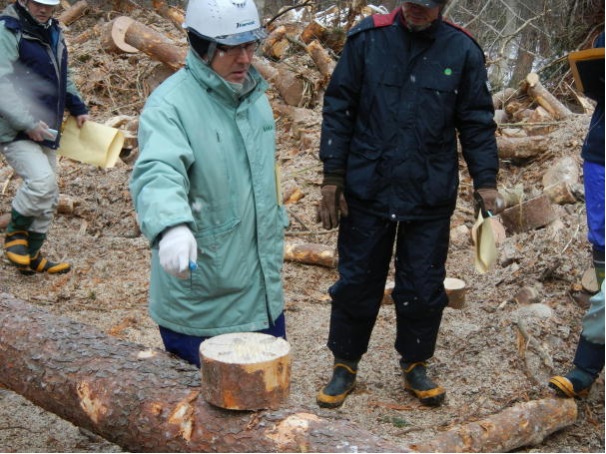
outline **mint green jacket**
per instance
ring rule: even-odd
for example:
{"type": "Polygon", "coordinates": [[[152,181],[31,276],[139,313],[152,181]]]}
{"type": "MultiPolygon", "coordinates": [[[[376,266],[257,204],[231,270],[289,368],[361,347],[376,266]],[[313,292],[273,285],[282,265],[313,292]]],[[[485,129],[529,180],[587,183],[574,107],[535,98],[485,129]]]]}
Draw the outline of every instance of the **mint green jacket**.
{"type": "Polygon", "coordinates": [[[132,172],[130,187],[141,230],[150,242],[152,249],[149,307],[151,318],[160,325],[180,333],[197,336],[212,336],[228,332],[255,331],[267,328],[283,311],[283,293],[281,281],[284,230],[288,222],[284,209],[278,200],[275,166],[275,124],[271,108],[265,93],[268,85],[252,66],[249,73],[255,83],[254,89],[239,99],[229,85],[190,51],[186,59],[186,66],[169,78],[151,94],[140,117],[139,132],[140,155],[132,172]],[[166,228],[187,223],[198,242],[198,269],[193,271],[190,279],[178,279],[165,272],[159,264],[157,244],[161,234],[166,228]]]}

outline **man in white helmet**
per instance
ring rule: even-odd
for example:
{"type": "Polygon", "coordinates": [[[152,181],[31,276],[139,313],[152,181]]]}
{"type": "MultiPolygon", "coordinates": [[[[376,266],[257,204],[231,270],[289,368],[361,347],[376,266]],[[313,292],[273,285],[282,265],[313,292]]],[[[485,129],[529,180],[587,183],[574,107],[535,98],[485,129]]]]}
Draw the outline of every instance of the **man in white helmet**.
{"type": "Polygon", "coordinates": [[[166,80],[149,98],[140,117],[139,134],[140,155],[133,169],[130,187],[141,230],[149,241],[152,251],[149,297],[149,313],[158,325],[166,350],[200,367],[199,346],[205,338],[229,332],[261,332],[285,338],[281,277],[284,230],[287,224],[285,211],[279,200],[275,171],[275,126],[272,111],[265,93],[268,85],[251,65],[254,52],[265,35],[253,0],[191,0],[187,6],[185,23],[190,45],[185,67],[166,80]]]}
{"type": "Polygon", "coordinates": [[[40,250],[47,236],[58,201],[59,192],[56,179],[56,150],[59,146],[61,126],[65,109],[77,119],[78,126],[82,126],[88,118],[87,108],[68,74],[68,55],[63,36],[57,20],[52,17],[59,0],[19,0],[7,7],[0,16],[0,117],[0,151],[23,181],[12,202],[11,220],[7,228],[4,246],[5,257],[24,274],[44,273],[55,274],[64,273],[70,270],[70,265],[64,262],[54,263],[41,256],[40,250]]]}

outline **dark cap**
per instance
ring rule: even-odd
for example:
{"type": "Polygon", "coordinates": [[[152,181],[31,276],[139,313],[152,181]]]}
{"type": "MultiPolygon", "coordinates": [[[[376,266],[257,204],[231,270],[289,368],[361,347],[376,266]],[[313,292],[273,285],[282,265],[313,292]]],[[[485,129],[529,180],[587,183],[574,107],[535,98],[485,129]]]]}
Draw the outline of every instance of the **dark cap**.
{"type": "Polygon", "coordinates": [[[447,0],[406,0],[403,2],[407,3],[411,3],[419,5],[428,8],[433,8],[442,6],[446,4],[447,0]]]}

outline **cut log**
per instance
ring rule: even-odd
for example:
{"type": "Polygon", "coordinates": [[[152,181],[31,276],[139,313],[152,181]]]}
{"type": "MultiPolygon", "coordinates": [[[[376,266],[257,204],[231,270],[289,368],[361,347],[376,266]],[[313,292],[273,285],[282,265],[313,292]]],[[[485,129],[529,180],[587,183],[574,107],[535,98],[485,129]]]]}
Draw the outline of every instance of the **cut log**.
{"type": "Polygon", "coordinates": [[[566,182],[572,184],[579,182],[579,165],[576,159],[571,156],[566,156],[559,159],[549,167],[543,176],[542,183],[544,187],[552,186],[561,182],[566,182]]]}
{"type": "Polygon", "coordinates": [[[181,12],[174,8],[169,6],[162,0],[153,0],[152,5],[154,9],[159,15],[173,23],[176,28],[182,32],[184,32],[183,24],[185,21],[184,16],[181,12]]]}
{"type": "Polygon", "coordinates": [[[287,30],[285,26],[279,26],[270,33],[268,37],[264,41],[262,51],[265,56],[271,59],[279,60],[283,57],[290,46],[289,42],[286,38],[287,30]]]}
{"type": "Polygon", "coordinates": [[[78,205],[80,201],[77,201],[72,197],[64,195],[60,195],[58,201],[57,209],[57,213],[64,214],[73,214],[74,210],[74,207],[78,205]]]}
{"type": "Polygon", "coordinates": [[[202,393],[206,401],[219,407],[234,410],[247,410],[278,409],[288,396],[290,388],[291,357],[289,344],[284,339],[265,334],[244,332],[219,335],[206,340],[200,346],[202,385],[202,393]]]}
{"type": "Polygon", "coordinates": [[[586,270],[582,276],[581,283],[583,290],[588,293],[592,295],[596,293],[600,290],[598,285],[596,273],[594,267],[591,267],[586,270]]]}
{"type": "Polygon", "coordinates": [[[109,51],[118,51],[131,52],[139,50],[154,59],[163,63],[176,71],[184,65],[187,49],[181,48],[177,46],[164,36],[147,26],[126,16],[121,16],[105,24],[101,33],[102,37],[101,41],[104,48],[109,51]]]}
{"type": "Polygon", "coordinates": [[[548,111],[551,116],[558,120],[562,120],[570,116],[572,112],[546,89],[544,87],[539,80],[539,76],[535,73],[530,73],[521,84],[522,88],[541,106],[548,111]]]}
{"type": "Polygon", "coordinates": [[[319,71],[324,77],[327,81],[329,79],[336,65],[335,61],[334,61],[330,55],[322,45],[316,40],[315,40],[310,43],[306,46],[307,51],[311,57],[317,67],[319,71]]]}
{"type": "Polygon", "coordinates": [[[551,132],[556,128],[556,124],[552,115],[547,110],[540,106],[533,110],[532,111],[528,119],[528,126],[523,127],[529,136],[536,136],[549,134],[551,132]]]}
{"type": "Polygon", "coordinates": [[[415,451],[422,452],[508,452],[522,446],[539,444],[548,435],[562,428],[574,423],[577,418],[577,406],[573,399],[546,398],[540,400],[525,402],[516,405],[490,417],[452,429],[428,442],[411,446],[415,451]]]}
{"type": "Polygon", "coordinates": [[[314,40],[322,41],[326,34],[327,30],[322,24],[315,20],[312,20],[300,34],[300,38],[303,43],[308,44],[314,40]]]}
{"type": "Polygon", "coordinates": [[[336,267],[337,261],[336,252],[334,247],[330,247],[322,244],[306,243],[302,244],[286,243],[284,250],[284,259],[287,261],[291,261],[328,267],[332,268],[336,267]]]}
{"type": "Polygon", "coordinates": [[[89,6],[86,0],[79,0],[61,13],[57,18],[59,22],[65,25],[69,25],[85,14],[89,6]]]}
{"type": "Polygon", "coordinates": [[[519,233],[539,228],[548,224],[558,218],[557,214],[553,208],[550,199],[545,195],[532,199],[507,209],[499,214],[504,225],[507,230],[512,233],[519,233]]]}
{"type": "Polygon", "coordinates": [[[455,278],[451,278],[447,277],[444,281],[444,286],[446,293],[448,297],[448,307],[456,309],[460,309],[464,307],[465,303],[466,284],[463,280],[455,278]]]}
{"type": "Polygon", "coordinates": [[[517,138],[519,137],[497,137],[497,145],[499,158],[506,159],[527,159],[545,153],[548,149],[548,142],[545,137],[541,136],[517,138]]]}
{"type": "Polygon", "coordinates": [[[132,452],[350,452],[354,445],[359,452],[408,452],[403,447],[388,442],[345,420],[322,418],[306,410],[291,409],[259,412],[228,411],[208,404],[201,395],[199,370],[167,353],[107,336],[94,328],[51,313],[39,307],[27,304],[0,292],[0,383],[39,406],[132,452]]]}
{"type": "Polygon", "coordinates": [[[576,203],[577,199],[575,195],[572,185],[565,181],[562,181],[553,185],[546,187],[543,192],[553,203],[560,204],[565,204],[576,203]]]}
{"type": "Polygon", "coordinates": [[[275,67],[264,61],[256,58],[253,63],[255,67],[267,81],[274,86],[286,104],[293,106],[300,107],[306,104],[305,99],[305,84],[296,74],[287,68],[277,65],[275,67]]]}
{"type": "Polygon", "coordinates": [[[507,88],[503,90],[496,93],[492,96],[493,105],[495,110],[504,110],[504,106],[511,100],[516,96],[516,90],[512,88],[507,88]]]}

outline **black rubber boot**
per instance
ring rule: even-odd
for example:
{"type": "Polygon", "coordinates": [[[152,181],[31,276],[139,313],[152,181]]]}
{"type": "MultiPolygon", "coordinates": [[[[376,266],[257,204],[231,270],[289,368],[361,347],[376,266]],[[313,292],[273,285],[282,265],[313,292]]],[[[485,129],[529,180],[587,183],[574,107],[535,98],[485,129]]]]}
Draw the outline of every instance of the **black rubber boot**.
{"type": "Polygon", "coordinates": [[[427,375],[426,362],[419,362],[407,363],[401,360],[400,365],[402,369],[404,377],[404,386],[406,390],[418,398],[422,404],[430,406],[438,406],[442,404],[445,398],[446,393],[444,389],[433,382],[427,375]]]}
{"type": "Polygon", "coordinates": [[[336,408],[341,406],[350,392],[355,388],[355,382],[356,378],[358,361],[348,361],[335,358],[335,362],[333,368],[333,374],[329,383],[317,394],[317,403],[320,407],[327,408],[336,408]]]}

